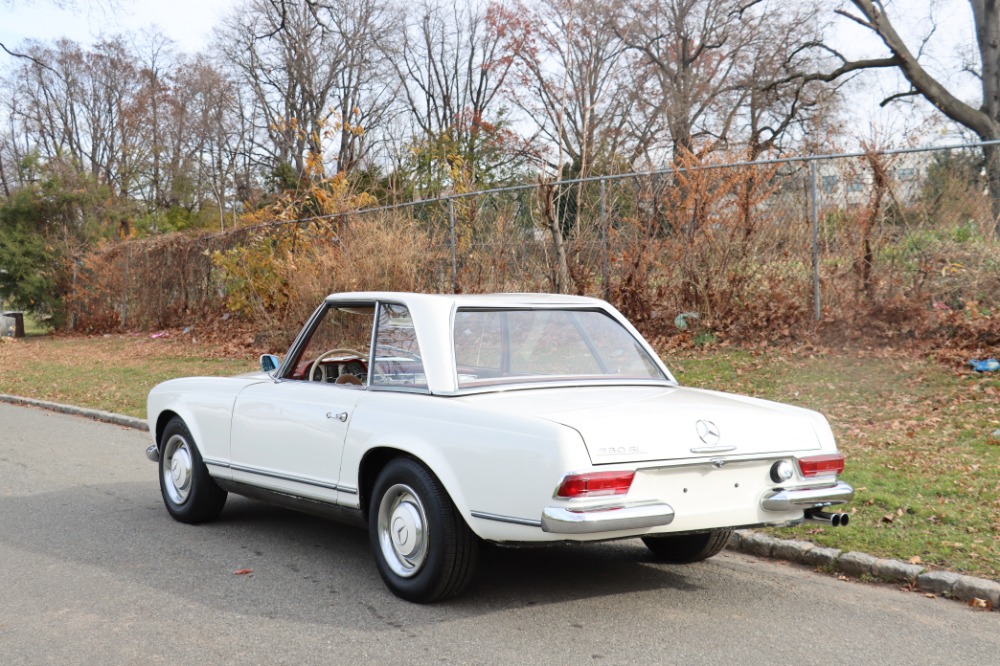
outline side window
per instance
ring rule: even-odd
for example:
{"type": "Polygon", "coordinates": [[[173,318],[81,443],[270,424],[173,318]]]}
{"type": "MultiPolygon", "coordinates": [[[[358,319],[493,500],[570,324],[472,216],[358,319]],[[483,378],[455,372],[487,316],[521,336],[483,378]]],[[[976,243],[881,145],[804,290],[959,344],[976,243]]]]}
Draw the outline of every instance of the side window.
{"type": "Polygon", "coordinates": [[[361,387],[367,382],[370,344],[375,310],[374,304],[346,305],[330,305],[323,313],[295,361],[287,378],[292,379],[361,387]]]}
{"type": "Polygon", "coordinates": [[[405,306],[394,304],[381,304],[378,322],[372,380],[373,385],[425,389],[427,385],[419,344],[409,311],[405,306]]]}

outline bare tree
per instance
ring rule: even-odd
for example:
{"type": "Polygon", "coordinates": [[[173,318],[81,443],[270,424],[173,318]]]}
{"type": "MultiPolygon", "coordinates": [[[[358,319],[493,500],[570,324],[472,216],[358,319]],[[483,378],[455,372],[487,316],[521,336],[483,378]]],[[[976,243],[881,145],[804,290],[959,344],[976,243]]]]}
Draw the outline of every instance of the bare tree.
{"type": "Polygon", "coordinates": [[[622,0],[613,13],[617,17],[615,30],[624,43],[642,56],[640,66],[647,67],[656,80],[659,103],[654,112],[663,115],[675,163],[679,164],[690,154],[704,153],[716,145],[727,141],[747,91],[739,71],[741,66],[753,57],[748,34],[741,15],[744,3],[739,0],[622,0]]]}
{"type": "Polygon", "coordinates": [[[290,165],[297,176],[304,175],[309,153],[321,157],[323,135],[332,114],[330,106],[337,75],[337,62],[342,56],[339,46],[328,38],[309,8],[301,2],[274,3],[264,0],[251,0],[225,20],[216,40],[217,47],[240,81],[255,99],[262,117],[255,119],[255,141],[263,162],[269,162],[271,170],[290,165]]]}
{"type": "MultiPolygon", "coordinates": [[[[419,4],[399,10],[405,15],[405,22],[394,44],[385,45],[400,86],[402,101],[421,139],[443,148],[443,169],[461,171],[470,183],[481,183],[487,178],[482,169],[500,167],[495,159],[488,165],[480,159],[484,140],[493,140],[501,114],[499,106],[501,89],[510,71],[513,59],[503,51],[502,41],[495,28],[496,18],[491,9],[475,1],[466,6],[434,4],[434,0],[424,0],[419,4]]],[[[500,150],[494,157],[502,160],[519,157],[500,150]]]]}
{"type": "Polygon", "coordinates": [[[165,197],[161,164],[165,149],[163,104],[167,89],[167,76],[174,57],[172,41],[160,33],[148,32],[141,36],[141,44],[136,45],[140,60],[140,76],[143,82],[141,107],[144,112],[148,131],[150,159],[148,175],[152,201],[155,206],[165,206],[171,197],[165,197]]]}
{"type": "MultiPolygon", "coordinates": [[[[202,55],[183,61],[171,78],[172,90],[170,102],[171,171],[179,176],[197,199],[189,203],[201,207],[201,196],[214,200],[219,217],[220,227],[224,228],[230,194],[234,192],[236,176],[244,140],[239,128],[244,109],[240,108],[236,85],[228,79],[202,55]]],[[[180,199],[182,192],[175,180],[173,199],[180,199]]]]}
{"type": "MultiPolygon", "coordinates": [[[[877,0],[849,0],[848,6],[836,9],[837,15],[866,29],[880,41],[885,50],[884,55],[872,58],[850,59],[826,42],[816,41],[809,46],[837,59],[837,66],[826,71],[792,69],[792,75],[803,80],[835,81],[854,72],[876,69],[895,69],[901,73],[911,88],[883,99],[882,106],[904,97],[921,96],[945,116],[973,132],[984,141],[1000,140],[1000,4],[992,0],[969,0],[975,27],[976,60],[970,69],[980,83],[982,98],[979,106],[965,102],[949,86],[952,82],[938,80],[926,66],[924,52],[930,33],[916,49],[900,36],[887,9],[887,3],[877,0]]],[[[989,192],[992,202],[995,235],[1000,236],[1000,146],[993,145],[984,147],[989,192]]]]}
{"type": "Polygon", "coordinates": [[[134,193],[139,163],[143,158],[142,105],[139,100],[142,84],[136,62],[121,39],[108,39],[86,51],[73,41],[59,40],[53,49],[30,44],[27,52],[33,56],[16,69],[13,79],[17,100],[11,104],[10,111],[26,135],[31,137],[33,149],[43,156],[66,158],[83,168],[93,178],[112,187],[117,194],[126,197],[134,193]]]}
{"type": "Polygon", "coordinates": [[[343,45],[343,57],[340,61],[336,89],[336,102],[339,118],[338,125],[335,129],[338,134],[337,165],[340,171],[351,171],[368,158],[373,142],[368,139],[373,130],[383,131],[398,86],[381,45],[398,32],[399,17],[392,12],[386,0],[314,0],[313,10],[323,26],[343,45]]]}
{"type": "Polygon", "coordinates": [[[310,154],[318,160],[326,155],[329,140],[335,140],[332,157],[334,170],[349,170],[366,155],[365,131],[370,124],[377,124],[389,104],[385,76],[378,76],[384,61],[374,43],[392,22],[382,0],[312,2],[305,0],[251,0],[225,20],[216,38],[216,47],[256,103],[261,118],[253,119],[255,147],[262,162],[269,162],[272,169],[289,164],[298,177],[305,173],[310,154]]]}
{"type": "Polygon", "coordinates": [[[516,75],[507,91],[508,100],[524,111],[538,127],[542,136],[557,149],[558,159],[550,168],[561,173],[564,157],[572,164],[574,174],[585,178],[601,159],[607,169],[616,158],[625,136],[625,126],[635,99],[631,92],[630,70],[624,45],[609,27],[605,19],[609,5],[607,1],[548,0],[530,7],[520,2],[499,10],[501,24],[499,29],[506,48],[515,58],[516,75]]]}

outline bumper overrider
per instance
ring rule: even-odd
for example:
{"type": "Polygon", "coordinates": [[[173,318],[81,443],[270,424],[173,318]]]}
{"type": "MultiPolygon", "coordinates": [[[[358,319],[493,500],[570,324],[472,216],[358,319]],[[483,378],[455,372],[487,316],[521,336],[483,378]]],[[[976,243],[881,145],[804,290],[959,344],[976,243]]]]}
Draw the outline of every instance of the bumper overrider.
{"type": "Polygon", "coordinates": [[[674,510],[670,505],[655,501],[622,503],[575,508],[561,507],[546,507],[542,512],[541,525],[543,532],[563,534],[583,534],[613,531],[651,528],[670,524],[674,518],[674,510]]]}
{"type": "MultiPolygon", "coordinates": [[[[541,527],[544,532],[560,534],[584,534],[653,528],[670,524],[674,518],[674,509],[668,504],[656,500],[630,503],[620,503],[574,508],[568,507],[545,507],[541,519],[541,527]]],[[[767,493],[761,500],[761,509],[771,512],[807,511],[849,502],[854,496],[854,489],[843,481],[829,486],[804,488],[778,489],[767,493]]]]}

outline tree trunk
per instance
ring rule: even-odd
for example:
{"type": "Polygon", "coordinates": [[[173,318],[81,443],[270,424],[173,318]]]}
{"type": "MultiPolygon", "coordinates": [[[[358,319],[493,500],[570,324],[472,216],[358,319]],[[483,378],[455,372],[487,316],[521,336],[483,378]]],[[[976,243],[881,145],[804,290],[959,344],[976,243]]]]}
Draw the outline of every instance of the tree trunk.
{"type": "Polygon", "coordinates": [[[539,180],[539,193],[542,199],[543,215],[547,226],[552,238],[556,264],[552,272],[552,280],[555,293],[566,293],[569,275],[567,258],[562,233],[559,222],[559,218],[555,205],[555,197],[556,187],[551,183],[539,180]]]}
{"type": "Polygon", "coordinates": [[[1000,145],[989,145],[984,147],[988,188],[991,204],[991,210],[994,236],[1000,239],[1000,145]]]}

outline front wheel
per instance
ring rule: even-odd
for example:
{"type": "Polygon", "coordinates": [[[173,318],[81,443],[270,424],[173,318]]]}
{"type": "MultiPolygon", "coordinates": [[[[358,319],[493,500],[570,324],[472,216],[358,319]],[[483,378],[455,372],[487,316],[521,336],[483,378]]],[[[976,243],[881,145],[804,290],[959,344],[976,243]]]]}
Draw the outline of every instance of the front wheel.
{"type": "Polygon", "coordinates": [[[227,492],[221,489],[210,476],[188,428],[181,418],[175,416],[167,423],[160,440],[160,450],[159,475],[161,492],[166,508],[173,518],[183,523],[198,523],[214,519],[219,515],[226,501],[227,492]]]}
{"type": "Polygon", "coordinates": [[[733,531],[728,529],[702,533],[676,535],[646,536],[642,537],[642,541],[653,554],[661,561],[672,563],[691,563],[705,560],[719,553],[727,544],[733,531]]]}
{"type": "Polygon", "coordinates": [[[369,506],[370,543],[379,573],[385,583],[396,596],[412,602],[428,603],[459,595],[472,579],[478,555],[478,540],[468,527],[437,478],[424,466],[411,458],[398,458],[389,462],[379,475],[374,485],[369,506]]]}

